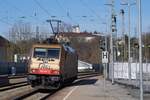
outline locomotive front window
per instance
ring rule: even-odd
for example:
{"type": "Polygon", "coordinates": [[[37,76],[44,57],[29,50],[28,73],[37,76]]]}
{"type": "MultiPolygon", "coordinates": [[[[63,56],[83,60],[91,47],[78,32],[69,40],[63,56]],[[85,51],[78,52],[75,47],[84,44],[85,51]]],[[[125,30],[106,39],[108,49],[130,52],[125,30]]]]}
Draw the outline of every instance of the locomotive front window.
{"type": "Polygon", "coordinates": [[[52,49],[48,49],[47,52],[47,57],[50,58],[54,58],[59,59],[59,55],[60,49],[58,48],[50,48],[52,49]]]}
{"type": "Polygon", "coordinates": [[[46,52],[47,50],[43,48],[35,48],[34,53],[34,57],[42,57],[40,58],[46,57],[46,52]]]}

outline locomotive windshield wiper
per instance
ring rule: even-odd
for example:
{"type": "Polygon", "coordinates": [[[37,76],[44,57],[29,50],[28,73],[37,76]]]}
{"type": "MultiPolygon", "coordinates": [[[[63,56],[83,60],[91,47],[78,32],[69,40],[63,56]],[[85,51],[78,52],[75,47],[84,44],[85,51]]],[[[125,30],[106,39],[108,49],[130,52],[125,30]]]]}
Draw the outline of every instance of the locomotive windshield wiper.
{"type": "Polygon", "coordinates": [[[54,59],[56,58],[50,58],[49,61],[56,61],[54,59]]]}
{"type": "Polygon", "coordinates": [[[42,60],[47,57],[43,56],[39,55],[41,56],[38,56],[34,57],[38,59],[36,60],[42,60]]]}

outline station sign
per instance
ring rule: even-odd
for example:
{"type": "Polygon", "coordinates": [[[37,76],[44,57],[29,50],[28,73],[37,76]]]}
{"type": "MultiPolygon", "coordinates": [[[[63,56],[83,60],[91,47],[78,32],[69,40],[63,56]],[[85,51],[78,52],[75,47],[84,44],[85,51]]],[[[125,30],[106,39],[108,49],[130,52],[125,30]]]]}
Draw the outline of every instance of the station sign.
{"type": "Polygon", "coordinates": [[[108,58],[109,60],[108,56],[109,58],[108,53],[108,51],[102,51],[102,63],[108,63],[108,58]]]}

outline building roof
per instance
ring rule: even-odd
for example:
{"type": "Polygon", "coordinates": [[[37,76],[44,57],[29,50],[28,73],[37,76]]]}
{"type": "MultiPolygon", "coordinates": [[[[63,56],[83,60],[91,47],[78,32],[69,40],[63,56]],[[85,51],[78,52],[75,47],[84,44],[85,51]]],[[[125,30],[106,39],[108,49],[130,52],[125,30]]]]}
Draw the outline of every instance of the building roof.
{"type": "Polygon", "coordinates": [[[5,46],[9,44],[10,42],[6,39],[4,37],[0,36],[0,46],[5,46]]]}
{"type": "Polygon", "coordinates": [[[92,34],[92,33],[83,32],[79,33],[69,32],[67,33],[61,33],[57,34],[58,36],[62,35],[60,36],[73,37],[97,37],[97,36],[92,34]]]}

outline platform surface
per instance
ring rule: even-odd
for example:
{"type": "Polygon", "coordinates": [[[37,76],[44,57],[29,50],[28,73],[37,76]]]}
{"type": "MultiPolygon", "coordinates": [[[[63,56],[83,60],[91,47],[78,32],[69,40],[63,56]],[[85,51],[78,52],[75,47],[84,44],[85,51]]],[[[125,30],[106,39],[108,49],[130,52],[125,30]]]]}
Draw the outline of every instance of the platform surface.
{"type": "Polygon", "coordinates": [[[99,76],[95,77],[83,79],[79,82],[73,86],[71,86],[60,91],[50,98],[48,99],[51,100],[138,100],[139,98],[140,97],[136,97],[132,96],[128,88],[124,87],[126,86],[116,84],[112,85],[110,81],[104,81],[103,77],[102,76],[99,76]]]}

